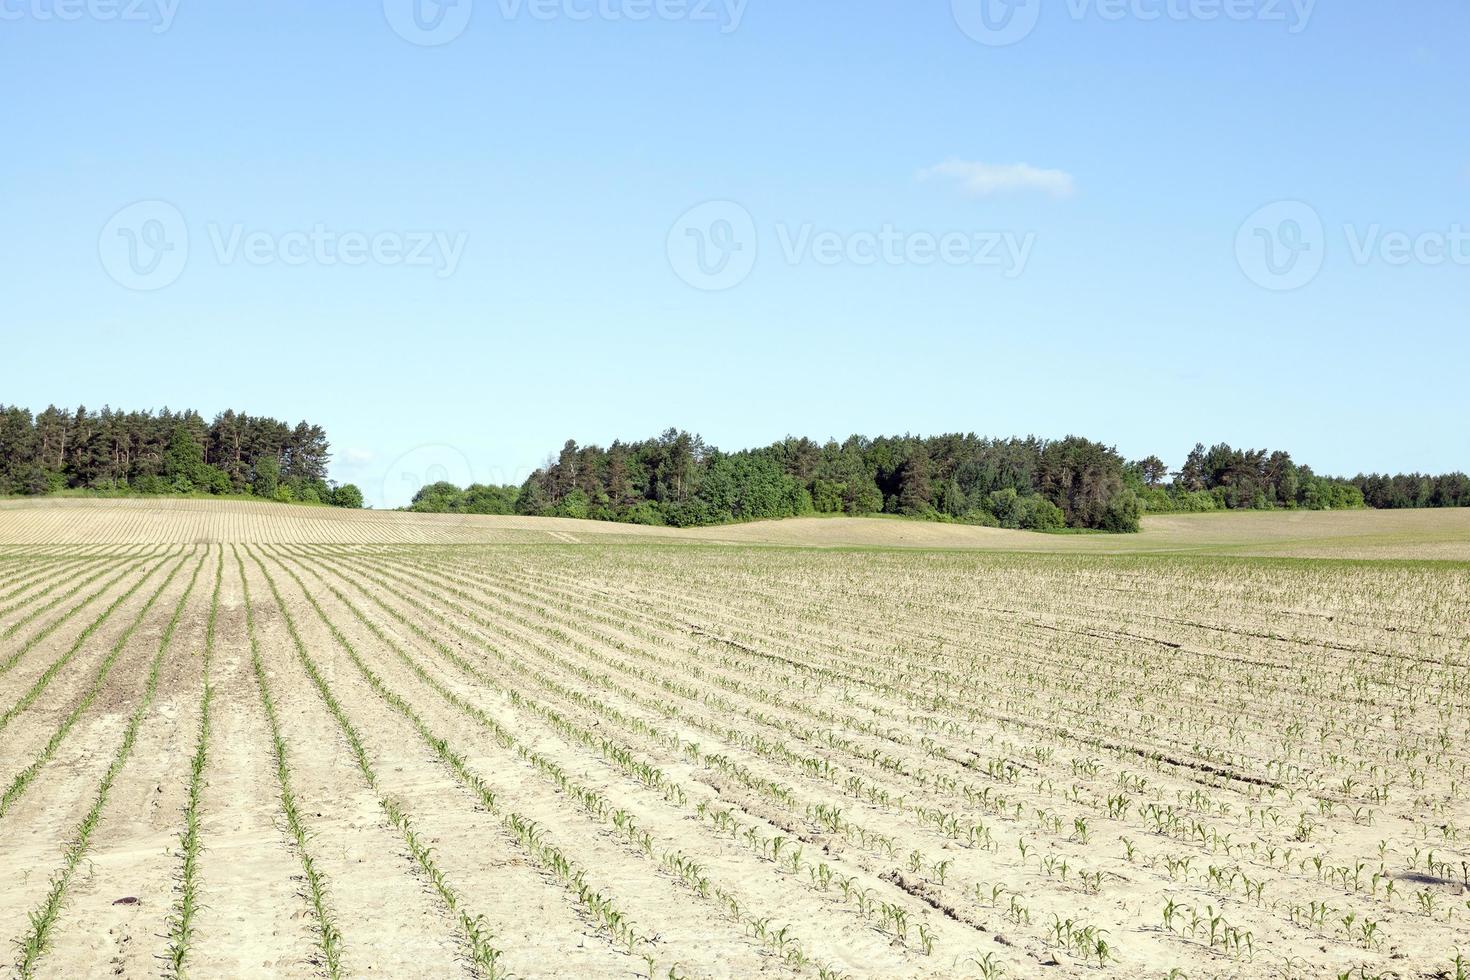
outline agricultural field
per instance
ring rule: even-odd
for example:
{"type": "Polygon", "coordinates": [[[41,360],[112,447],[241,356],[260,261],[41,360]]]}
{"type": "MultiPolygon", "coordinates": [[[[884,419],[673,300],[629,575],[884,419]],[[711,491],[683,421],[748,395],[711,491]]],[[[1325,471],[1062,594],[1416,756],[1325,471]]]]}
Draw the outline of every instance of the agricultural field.
{"type": "Polygon", "coordinates": [[[0,505],[0,938],[16,976],[955,977],[1470,978],[1470,566],[1460,562],[1470,544],[1464,511],[1399,524],[1373,513],[1285,523],[1162,519],[1131,540],[830,520],[681,532],[520,518],[443,519],[199,501],[0,505]]]}

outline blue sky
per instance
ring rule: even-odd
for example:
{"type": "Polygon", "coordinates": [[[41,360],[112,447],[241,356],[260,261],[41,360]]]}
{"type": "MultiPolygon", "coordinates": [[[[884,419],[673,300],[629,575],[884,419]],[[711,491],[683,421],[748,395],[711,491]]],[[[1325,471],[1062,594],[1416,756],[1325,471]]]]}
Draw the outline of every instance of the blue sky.
{"type": "Polygon", "coordinates": [[[999,0],[985,19],[978,0],[908,3],[861,0],[496,0],[275,3],[173,0],[0,0],[4,152],[0,157],[0,403],[238,409],[324,424],[335,446],[334,477],[359,482],[376,504],[401,504],[418,477],[517,482],[567,438],[603,443],[684,426],[729,449],[788,435],[961,431],[1059,436],[1076,431],[1177,465],[1196,440],[1286,448],[1324,472],[1470,468],[1465,367],[1470,350],[1470,105],[1463,66],[1470,7],[1457,0],[1388,5],[1319,0],[999,0]]]}

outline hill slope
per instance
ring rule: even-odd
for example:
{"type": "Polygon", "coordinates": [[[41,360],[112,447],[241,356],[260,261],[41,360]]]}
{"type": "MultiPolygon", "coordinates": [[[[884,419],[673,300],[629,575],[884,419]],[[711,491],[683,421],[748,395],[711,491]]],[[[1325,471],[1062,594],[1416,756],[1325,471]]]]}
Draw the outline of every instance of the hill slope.
{"type": "Polygon", "coordinates": [[[688,543],[826,547],[899,547],[1100,554],[1182,552],[1276,556],[1400,559],[1470,560],[1470,510],[1311,512],[1249,512],[1149,517],[1138,535],[1057,535],[881,518],[808,518],[694,529],[659,528],[553,518],[437,515],[345,510],[254,502],[195,499],[22,499],[0,501],[0,545],[167,543],[464,544],[688,543]]]}

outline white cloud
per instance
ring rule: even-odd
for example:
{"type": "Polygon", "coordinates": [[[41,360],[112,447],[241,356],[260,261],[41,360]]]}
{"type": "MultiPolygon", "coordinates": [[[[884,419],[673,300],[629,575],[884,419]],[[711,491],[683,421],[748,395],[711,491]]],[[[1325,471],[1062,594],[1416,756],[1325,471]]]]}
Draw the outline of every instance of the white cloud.
{"type": "Polygon", "coordinates": [[[958,182],[967,193],[982,196],[1027,191],[1040,191],[1058,198],[1070,196],[1075,190],[1074,177],[1062,170],[1038,168],[1025,163],[1007,164],[992,164],[951,159],[933,167],[920,171],[919,178],[923,180],[942,178],[958,182]]]}
{"type": "Polygon", "coordinates": [[[345,461],[355,464],[367,464],[372,462],[376,455],[369,450],[354,448],[348,448],[344,453],[345,461]]]}

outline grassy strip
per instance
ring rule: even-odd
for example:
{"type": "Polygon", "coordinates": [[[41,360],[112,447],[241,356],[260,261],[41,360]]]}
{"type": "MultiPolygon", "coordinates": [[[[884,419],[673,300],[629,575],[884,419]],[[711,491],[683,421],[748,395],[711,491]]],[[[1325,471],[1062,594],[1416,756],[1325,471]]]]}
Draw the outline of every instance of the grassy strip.
{"type": "Polygon", "coordinates": [[[67,890],[91,844],[93,835],[104,811],[111,788],[131,756],[138,731],[155,698],[164,655],[170,645],[188,600],[194,588],[204,561],[202,556],[161,637],[157,650],[152,660],[141,700],[131,715],[122,740],[108,769],[99,784],[91,807],[77,827],[66,851],[62,866],[53,876],[50,889],[41,904],[29,914],[30,930],[18,943],[21,955],[17,968],[20,978],[34,977],[37,963],[50,948],[51,936],[59,917],[67,890]]]}
{"type": "Polygon", "coordinates": [[[185,827],[180,843],[182,862],[178,899],[171,915],[167,964],[173,976],[183,978],[193,935],[193,921],[199,906],[198,860],[202,847],[200,837],[200,820],[205,771],[208,763],[211,711],[214,694],[211,675],[224,566],[224,552],[222,546],[217,556],[216,575],[207,622],[202,667],[203,686],[200,704],[200,717],[184,815],[185,827]]]}
{"type": "Polygon", "coordinates": [[[313,911],[319,946],[327,974],[334,980],[343,976],[342,957],[342,939],[327,897],[327,884],[325,876],[317,867],[308,844],[309,839],[292,786],[286,745],[281,733],[278,714],[270,689],[259,647],[250,592],[244,564],[236,547],[231,545],[232,551],[240,574],[252,664],[259,692],[269,725],[276,776],[280,791],[280,803],[290,836],[297,850],[307,882],[307,896],[313,911]]]}
{"type": "MultiPolygon", "coordinates": [[[[95,701],[126,645],[169,584],[188,560],[186,555],[176,564],[136,616],[114,643],[100,665],[89,690],[58,727],[30,765],[16,775],[0,798],[0,817],[4,817],[24,793],[32,781],[54,754],[81,716],[95,701]]],[[[119,604],[135,592],[153,572],[140,580],[84,632],[70,652],[51,667],[7,714],[4,719],[6,723],[36,699],[49,681],[90,635],[119,604]]]]}
{"type": "Polygon", "coordinates": [[[26,615],[0,633],[0,638],[9,638],[25,625],[77,592],[89,582],[94,581],[110,570],[122,566],[131,566],[157,554],[159,546],[153,546],[144,551],[107,554],[71,560],[65,568],[59,568],[45,576],[41,576],[9,592],[1,598],[7,601],[38,584],[55,576],[62,576],[62,580],[51,584],[44,590],[17,600],[0,609],[0,616],[6,616],[25,607],[30,607],[26,615]],[[73,566],[78,564],[97,568],[92,574],[83,579],[62,595],[44,604],[38,604],[37,600],[51,593],[69,581],[64,573],[76,574],[73,566]]]}
{"type": "MultiPolygon", "coordinates": [[[[470,643],[485,649],[499,661],[504,674],[492,674],[465,660],[463,656],[404,617],[361,586],[354,583],[371,600],[478,683],[506,694],[517,708],[528,709],[567,738],[577,741],[655,792],[671,807],[687,807],[684,791],[655,766],[640,760],[635,752],[607,736],[584,729],[552,709],[503,684],[498,677],[513,674],[626,729],[630,727],[668,752],[684,754],[691,761],[714,766],[762,792],[776,788],[776,803],[789,810],[796,804],[789,791],[758,783],[723,756],[702,753],[696,743],[683,744],[679,739],[549,678],[539,664],[522,662],[454,622],[464,618],[493,633],[498,625],[442,597],[442,593],[486,607],[478,599],[446,582],[431,583],[436,601],[450,605],[454,616],[446,617],[404,592],[407,587],[427,594],[430,590],[417,580],[409,581],[383,571],[393,582],[373,575],[369,563],[342,557],[334,550],[332,554],[355,574],[401,600],[470,643]]],[[[830,884],[844,882],[840,871],[820,859],[807,861],[800,846],[786,849],[780,838],[763,838],[756,823],[738,834],[731,814],[702,801],[695,809],[701,817],[761,858],[794,875],[806,870],[813,891],[826,892],[830,884]]],[[[906,944],[933,951],[926,924],[921,923],[917,936],[911,935],[902,903],[880,901],[855,893],[858,913],[879,923],[880,931],[890,932],[906,944]]],[[[860,839],[865,850],[878,843],[893,857],[894,840],[843,819],[840,808],[827,807],[817,819],[826,822],[831,833],[844,832],[851,842],[860,839]]],[[[594,684],[607,685],[596,673],[565,662],[555,651],[532,639],[524,642],[554,664],[594,684]]],[[[607,666],[598,653],[557,628],[550,637],[607,666]]],[[[729,728],[728,737],[754,753],[769,757],[772,747],[759,738],[754,745],[729,728]]],[[[682,712],[678,716],[720,738],[727,736],[727,729],[682,712]]],[[[651,710],[667,710],[667,705],[645,704],[642,696],[619,685],[607,688],[651,710]]],[[[495,611],[535,634],[547,630],[507,609],[495,611]]],[[[698,700],[698,692],[685,692],[666,685],[668,691],[698,700]]],[[[989,841],[990,829],[977,825],[978,839],[989,841]]],[[[911,807],[922,828],[926,812],[911,807]]],[[[816,815],[812,806],[807,807],[808,819],[816,815]]],[[[790,755],[781,745],[775,747],[781,754],[790,755]]],[[[345,580],[352,581],[339,570],[335,573],[345,580]]],[[[808,774],[821,773],[808,767],[808,774]]]]}
{"type": "MultiPolygon", "coordinates": [[[[908,804],[900,797],[897,801],[897,805],[901,806],[906,815],[911,814],[918,822],[921,827],[929,825],[943,832],[948,836],[952,838],[956,836],[956,831],[965,829],[965,821],[960,821],[952,814],[946,814],[937,809],[926,809],[921,806],[917,806],[908,804]]],[[[465,582],[475,582],[476,580],[472,577],[465,579],[465,572],[461,569],[456,569],[452,566],[441,574],[446,581],[442,583],[435,581],[431,578],[424,581],[425,585],[418,585],[417,588],[425,591],[443,589],[441,590],[453,593],[457,591],[448,585],[448,581],[465,582]],[[457,575],[452,574],[457,571],[457,575]]],[[[560,613],[547,609],[540,611],[554,623],[559,615],[567,621],[571,621],[571,616],[568,614],[560,613]]],[[[954,795],[955,784],[952,780],[946,785],[937,785],[935,789],[943,789],[951,795],[954,795]]],[[[970,788],[960,784],[967,797],[973,803],[979,803],[984,801],[983,797],[970,798],[970,788]]],[[[621,649],[627,650],[621,642],[609,637],[602,637],[605,641],[621,649]]],[[[565,642],[569,642],[574,647],[578,649],[583,649],[573,640],[559,632],[556,635],[565,642]]],[[[832,735],[824,732],[832,747],[842,747],[845,740],[839,739],[835,741],[830,741],[832,735]]],[[[747,716],[759,721],[762,720],[758,712],[747,716]]],[[[1070,942],[1065,943],[1059,938],[1056,944],[1070,948],[1070,942]]],[[[1096,891],[1098,885],[1094,884],[1090,886],[1084,886],[1087,890],[1096,891]]],[[[800,731],[794,730],[791,732],[799,739],[803,737],[800,731]]],[[[722,656],[721,662],[726,664],[727,667],[732,667],[736,665],[726,661],[722,656]]],[[[749,747],[763,755],[765,750],[757,747],[749,747]]],[[[1052,832],[1060,836],[1063,832],[1058,825],[1058,828],[1052,832]]],[[[519,591],[514,585],[508,585],[503,588],[519,591]]],[[[833,717],[830,720],[834,722],[841,721],[846,723],[844,719],[833,717]]],[[[935,754],[932,745],[926,747],[931,755],[935,754]]],[[[682,696],[691,697],[697,701],[697,692],[695,695],[685,694],[682,696]]],[[[1104,954],[1094,950],[1092,955],[1100,957],[1104,954]]],[[[710,695],[706,694],[705,699],[706,703],[709,703],[710,695]]],[[[595,613],[590,614],[594,618],[601,618],[595,613]]],[[[598,634],[589,631],[589,635],[597,636],[598,634]]],[[[976,890],[976,894],[979,895],[979,888],[977,883],[976,890]]],[[[920,781],[922,785],[922,769],[920,772],[920,781]]],[[[944,884],[942,878],[939,878],[939,884],[944,884]]],[[[1110,958],[1113,955],[1110,950],[1107,954],[1110,958]]],[[[749,668],[739,667],[737,669],[747,670],[749,668]]],[[[918,856],[919,852],[915,851],[913,856],[918,856]]],[[[984,794],[988,796],[989,790],[987,789],[984,794]]],[[[828,776],[817,773],[824,778],[828,776]]],[[[685,720],[694,721],[691,717],[685,720]]],[[[1038,810],[1038,815],[1042,814],[1042,811],[1038,810]]],[[[874,732],[874,734],[883,734],[880,732],[874,732]]],[[[990,805],[986,802],[987,810],[990,805]]],[[[969,891],[967,888],[960,891],[969,891]]],[[[780,703],[773,700],[772,703],[780,703]]],[[[794,707],[787,710],[795,710],[794,707]]],[[[1248,934],[1247,936],[1247,942],[1249,942],[1248,934]]],[[[909,775],[907,772],[902,775],[909,775]]],[[[512,616],[510,618],[514,619],[516,617],[512,616]]],[[[1047,874],[1051,874],[1050,869],[1047,874]]],[[[782,722],[783,727],[786,724],[782,722]]],[[[1016,816],[1019,817],[1019,811],[1016,816]]],[[[792,761],[796,761],[793,757],[792,761]]]]}
{"type": "MultiPolygon", "coordinates": [[[[34,648],[80,612],[101,595],[143,564],[148,559],[141,559],[130,563],[110,579],[57,619],[31,636],[12,654],[0,663],[0,677],[7,673],[34,648]]],[[[23,627],[78,593],[110,570],[103,569],[79,582],[64,594],[33,610],[0,634],[0,640],[8,639],[23,627]]],[[[168,558],[171,552],[164,556],[163,561],[168,558]]]]}
{"type": "MultiPolygon", "coordinates": [[[[107,590],[125,578],[140,563],[134,563],[121,571],[54,622],[43,628],[23,643],[13,654],[0,664],[0,676],[4,676],[35,647],[107,590]]],[[[63,656],[63,661],[70,658],[103,622],[154,573],[166,563],[166,558],[152,567],[128,590],[116,599],[87,627],[63,656]]],[[[0,717],[0,732],[19,711],[13,707],[0,717]]],[[[96,578],[78,584],[67,596],[58,597],[57,603],[74,594],[96,578]]],[[[58,664],[52,664],[52,671],[59,669],[58,664]]]]}
{"type": "MultiPolygon", "coordinates": [[[[695,744],[682,744],[677,736],[660,732],[639,719],[629,717],[595,700],[589,701],[583,691],[567,688],[539,672],[521,669],[534,682],[658,743],[665,750],[682,753],[693,761],[715,767],[787,811],[802,812],[795,794],[788,788],[756,776],[737,763],[716,753],[701,753],[695,744]]],[[[543,617],[544,625],[507,612],[506,617],[541,635],[548,635],[595,660],[594,650],[563,630],[571,629],[626,653],[636,653],[659,662],[657,656],[633,649],[617,638],[576,621],[561,608],[542,607],[517,597],[531,594],[515,585],[494,581],[476,594],[495,594],[498,601],[543,617]],[[509,595],[485,591],[492,588],[503,590],[509,595]]],[[[897,852],[895,838],[868,829],[841,816],[839,808],[806,805],[807,818],[815,817],[829,832],[842,834],[848,842],[893,858],[897,852]]],[[[939,812],[905,805],[904,813],[913,813],[922,829],[932,829],[955,841],[967,836],[969,846],[989,846],[994,850],[992,833],[987,825],[948,815],[941,821],[939,812]]],[[[830,712],[816,710],[811,714],[832,726],[843,725],[857,731],[891,739],[888,733],[870,724],[830,712]]],[[[662,637],[584,606],[585,619],[636,633],[657,644],[662,637]]],[[[747,683],[737,682],[737,692],[791,711],[804,710],[755,690],[747,683]]],[[[728,729],[712,725],[688,713],[678,715],[684,720],[721,739],[728,729]]],[[[796,755],[762,748],[755,752],[768,758],[783,753],[785,763],[801,761],[796,755]]],[[[575,666],[561,663],[554,652],[533,641],[527,641],[565,669],[575,671],[575,666]]],[[[732,657],[720,661],[726,668],[750,675],[752,671],[732,657]]],[[[658,629],[664,626],[647,614],[624,611],[629,617],[638,616],[658,629]]],[[[642,705],[641,696],[630,690],[608,688],[642,705]]],[[[486,648],[514,670],[520,666],[487,644],[486,648]]],[[[942,749],[932,745],[927,747],[931,755],[953,761],[942,749]]],[[[775,664],[781,658],[752,651],[753,655],[775,664]]],[[[462,572],[460,580],[480,584],[483,580],[462,572]]],[[[804,765],[805,769],[821,771],[821,764],[814,760],[804,765]]],[[[410,565],[434,575],[434,570],[414,562],[410,565]]],[[[844,739],[828,745],[835,748],[848,742],[844,739]]],[[[713,695],[706,694],[706,704],[713,695]]]]}
{"type": "MultiPolygon", "coordinates": [[[[8,638],[15,635],[19,630],[66,600],[108,572],[121,566],[135,566],[143,556],[130,556],[134,560],[130,562],[121,559],[96,563],[91,574],[81,578],[76,577],[78,563],[70,563],[55,570],[54,574],[41,576],[4,596],[6,600],[48,582],[44,587],[20,598],[0,609],[0,618],[23,610],[21,617],[0,633],[0,638],[8,638]],[[46,597],[64,588],[64,592],[46,601],[46,597]]],[[[82,564],[82,570],[86,572],[87,566],[82,564]]]]}
{"type": "MultiPolygon", "coordinates": [[[[8,602],[17,596],[34,588],[40,583],[62,576],[76,566],[90,562],[90,556],[77,555],[48,556],[25,568],[0,577],[0,587],[6,590],[0,596],[0,602],[8,602]]],[[[0,609],[0,616],[5,615],[27,602],[34,600],[34,596],[0,609]]],[[[55,589],[55,584],[38,595],[44,595],[55,589]]]]}
{"type": "MultiPolygon", "coordinates": [[[[733,920],[752,930],[757,939],[770,946],[791,966],[798,969],[814,964],[788,930],[768,930],[769,919],[754,915],[732,893],[713,882],[704,866],[678,849],[655,854],[652,835],[641,829],[632,814],[617,808],[605,796],[573,780],[560,765],[519,743],[513,734],[493,718],[427,673],[421,665],[314,568],[313,575],[381,642],[391,650],[418,679],[448,703],[473,720],[578,801],[590,816],[617,829],[647,858],[659,861],[661,867],[702,899],[715,902],[733,920]]],[[[553,711],[523,698],[517,691],[504,687],[410,621],[359,586],[360,590],[418,638],[435,649],[473,679],[507,695],[517,707],[532,710],[557,732],[603,754],[613,765],[660,795],[669,806],[684,806],[684,791],[657,770],[649,770],[614,742],[598,738],[553,711]]],[[[835,969],[815,963],[822,977],[838,975],[835,969]]],[[[296,563],[308,567],[297,555],[290,556],[296,563]]],[[[297,577],[313,606],[317,604],[297,577]]],[[[364,664],[357,664],[366,675],[371,673],[364,664]]]]}
{"type": "MultiPolygon", "coordinates": [[[[9,589],[21,578],[34,578],[36,573],[63,562],[72,562],[94,557],[94,553],[102,546],[88,545],[77,549],[42,552],[30,552],[0,556],[0,588],[9,589]]],[[[23,590],[27,585],[15,586],[13,591],[23,590]]]]}
{"type": "MultiPolygon", "coordinates": [[[[558,613],[544,608],[539,613],[548,619],[544,626],[525,618],[508,608],[499,609],[449,584],[447,573],[442,584],[428,579],[428,585],[502,616],[536,635],[546,635],[605,667],[614,666],[707,710],[741,714],[761,726],[773,726],[802,741],[810,741],[805,728],[738,705],[707,689],[712,681],[747,696],[770,701],[743,684],[702,672],[692,675],[706,690],[667,680],[678,668],[647,652],[585,626],[574,627],[624,653],[667,667],[656,678],[637,665],[610,659],[563,630],[558,613]]],[[[701,752],[697,743],[683,743],[673,734],[663,733],[639,719],[631,718],[576,689],[568,687],[451,622],[446,626],[493,655],[504,668],[625,728],[632,728],[667,751],[684,754],[691,761],[714,766],[789,811],[798,805],[793,792],[767,780],[753,779],[742,767],[721,755],[701,752]]],[[[550,647],[529,638],[523,642],[555,665],[591,685],[611,692],[645,708],[679,720],[759,756],[810,777],[840,784],[839,771],[822,757],[801,756],[779,742],[746,734],[715,720],[707,720],[685,709],[644,696],[610,677],[569,662],[550,647]]],[[[996,850],[990,827],[909,804],[884,790],[881,797],[922,830],[933,829],[956,841],[967,831],[970,845],[996,850]]],[[[825,825],[827,830],[876,853],[895,856],[896,839],[847,820],[837,808],[806,805],[806,815],[825,825]]],[[[399,597],[430,617],[436,614],[428,607],[400,591],[406,587],[430,594],[422,583],[395,577],[396,584],[378,580],[357,565],[350,565],[366,578],[389,590],[399,589],[399,597]]],[[[873,763],[873,757],[853,749],[852,743],[827,731],[826,747],[848,751],[865,763],[873,763]]],[[[458,615],[492,632],[497,625],[460,605],[453,607],[458,615]]],[[[831,725],[845,723],[844,719],[830,714],[820,716],[831,725]]],[[[701,816],[716,817],[716,811],[701,810],[701,816]]],[[[846,784],[849,793],[855,793],[851,779],[846,784]]],[[[482,683],[495,684],[495,680],[482,676],[482,683]]],[[[591,618],[609,621],[593,611],[591,618]]],[[[508,606],[529,605],[505,600],[508,606]]],[[[795,706],[778,705],[797,712],[795,706]]],[[[427,574],[437,574],[417,565],[427,574]]],[[[435,594],[436,601],[448,602],[435,594]]]]}
{"type": "MultiPolygon", "coordinates": [[[[547,839],[546,831],[533,821],[501,805],[495,794],[479,775],[470,768],[463,756],[453,750],[445,740],[437,736],[409,703],[388,688],[349,647],[349,652],[360,672],[379,696],[408,720],[439,759],[474,795],[485,809],[493,814],[530,855],[544,868],[552,873],[573,894],[595,923],[632,954],[650,941],[638,932],[627,915],[620,910],[612,898],[596,890],[587,881],[587,869],[581,867],[547,839]]],[[[503,745],[511,747],[505,732],[496,734],[503,745]]],[[[335,637],[341,634],[332,626],[335,637]]]]}
{"type": "MultiPolygon", "coordinates": [[[[463,908],[460,897],[449,884],[444,874],[434,863],[431,852],[416,832],[409,817],[398,804],[384,796],[379,786],[377,773],[358,732],[311,658],[272,576],[257,556],[250,554],[265,578],[282,616],[298,657],[323,702],[336,720],[350,748],[359,770],[391,823],[401,834],[421,872],[432,882],[441,900],[458,922],[470,959],[481,974],[494,980],[503,976],[497,965],[503,953],[492,946],[483,916],[473,916],[463,908]]],[[[306,593],[308,599],[339,642],[356,660],[356,653],[326,618],[312,596],[306,593]]]]}

